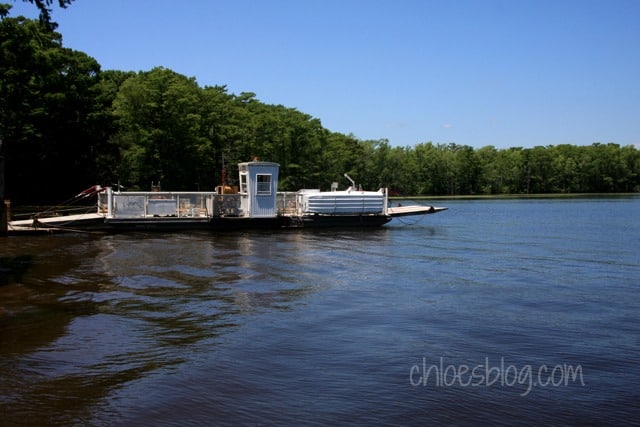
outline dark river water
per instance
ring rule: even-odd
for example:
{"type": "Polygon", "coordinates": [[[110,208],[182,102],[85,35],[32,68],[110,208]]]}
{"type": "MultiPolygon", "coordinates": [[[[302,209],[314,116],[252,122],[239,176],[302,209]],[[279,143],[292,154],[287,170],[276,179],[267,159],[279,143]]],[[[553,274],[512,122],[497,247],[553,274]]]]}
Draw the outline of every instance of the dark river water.
{"type": "Polygon", "coordinates": [[[69,425],[478,425],[613,425],[640,424],[640,197],[621,198],[447,201],[450,211],[367,230],[293,230],[278,232],[35,236],[0,238],[0,425],[42,424],[69,425]]]}

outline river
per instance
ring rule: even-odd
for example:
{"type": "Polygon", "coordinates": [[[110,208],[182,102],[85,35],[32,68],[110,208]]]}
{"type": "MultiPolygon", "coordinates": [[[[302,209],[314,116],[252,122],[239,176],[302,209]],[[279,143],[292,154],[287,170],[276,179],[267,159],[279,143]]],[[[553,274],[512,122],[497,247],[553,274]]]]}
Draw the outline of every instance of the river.
{"type": "Polygon", "coordinates": [[[278,232],[174,233],[27,236],[0,238],[0,425],[261,425],[476,425],[640,424],[640,197],[604,198],[485,200],[446,201],[449,211],[416,219],[395,219],[384,227],[362,230],[287,230],[278,232]]]}

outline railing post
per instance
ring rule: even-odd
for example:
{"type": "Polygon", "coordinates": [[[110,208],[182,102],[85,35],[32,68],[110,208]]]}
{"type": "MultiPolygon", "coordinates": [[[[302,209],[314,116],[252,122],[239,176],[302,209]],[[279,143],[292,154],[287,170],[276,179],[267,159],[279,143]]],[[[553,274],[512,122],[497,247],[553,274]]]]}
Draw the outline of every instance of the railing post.
{"type": "Polygon", "coordinates": [[[109,218],[113,218],[114,211],[113,206],[113,191],[111,187],[107,187],[106,191],[107,197],[107,217],[109,218]]]}
{"type": "Polygon", "coordinates": [[[388,201],[388,188],[384,187],[383,190],[384,195],[383,204],[383,215],[387,215],[388,201]]]}

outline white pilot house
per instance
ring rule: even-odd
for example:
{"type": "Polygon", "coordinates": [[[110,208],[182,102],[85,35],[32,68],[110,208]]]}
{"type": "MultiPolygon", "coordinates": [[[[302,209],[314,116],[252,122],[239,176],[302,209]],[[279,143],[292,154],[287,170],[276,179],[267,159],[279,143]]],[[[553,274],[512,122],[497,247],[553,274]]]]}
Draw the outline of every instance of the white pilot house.
{"type": "Polygon", "coordinates": [[[276,217],[277,213],[276,201],[279,169],[279,164],[270,162],[253,162],[239,163],[240,194],[241,210],[247,216],[254,218],[276,217]]]}

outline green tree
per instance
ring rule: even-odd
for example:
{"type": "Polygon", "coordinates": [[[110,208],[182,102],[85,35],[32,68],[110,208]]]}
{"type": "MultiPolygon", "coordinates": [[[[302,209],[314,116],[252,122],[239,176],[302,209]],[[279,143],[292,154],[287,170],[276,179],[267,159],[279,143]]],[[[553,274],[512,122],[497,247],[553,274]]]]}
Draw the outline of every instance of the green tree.
{"type": "Polygon", "coordinates": [[[437,194],[446,194],[446,190],[447,186],[444,179],[445,175],[445,166],[442,160],[442,151],[440,147],[435,145],[431,142],[419,144],[413,148],[413,153],[414,161],[413,163],[414,177],[416,181],[416,191],[418,195],[437,194]]]}
{"type": "Polygon", "coordinates": [[[500,192],[502,185],[500,176],[496,168],[496,163],[498,155],[498,150],[493,146],[486,146],[477,150],[476,154],[480,171],[479,192],[483,194],[496,194],[500,192]]]}
{"type": "Polygon", "coordinates": [[[52,4],[57,3],[60,8],[65,8],[73,2],[73,0],[56,0],[58,1],[50,0],[22,0],[35,5],[38,9],[40,13],[40,21],[46,28],[50,30],[54,30],[58,25],[51,21],[51,9],[49,8],[52,4]]]}
{"type": "Polygon", "coordinates": [[[120,148],[121,165],[118,169],[118,178],[136,188],[145,188],[153,182],[160,182],[170,188],[178,190],[191,189],[195,186],[212,187],[213,165],[206,161],[212,158],[211,140],[207,138],[202,119],[202,93],[194,79],[187,78],[172,71],[159,67],[147,72],[142,72],[124,82],[114,102],[114,113],[118,119],[119,131],[115,137],[120,148]]]}
{"type": "Polygon", "coordinates": [[[451,149],[454,153],[454,174],[456,178],[456,192],[459,194],[474,194],[478,192],[480,168],[480,163],[473,148],[469,146],[459,146],[451,143],[451,149]]]}
{"type": "MultiPolygon", "coordinates": [[[[355,179],[360,180],[369,178],[362,175],[367,169],[366,163],[370,161],[369,157],[372,150],[369,143],[364,143],[360,141],[352,135],[348,135],[332,132],[328,132],[325,138],[326,144],[320,166],[323,170],[323,179],[319,184],[328,185],[333,182],[338,182],[341,189],[344,188],[349,184],[343,173],[348,173],[355,179]]],[[[321,185],[317,186],[321,189],[321,185]]]]}
{"type": "Polygon", "coordinates": [[[60,197],[72,184],[74,188],[94,183],[95,173],[94,155],[96,150],[96,142],[93,131],[85,125],[87,118],[94,113],[95,106],[96,85],[99,80],[100,66],[94,59],[81,52],[63,48],[60,34],[50,31],[40,22],[22,17],[14,18],[4,17],[0,23],[0,134],[5,146],[7,194],[17,202],[38,196],[41,202],[60,197]],[[41,190],[46,183],[47,192],[41,190]]]}
{"type": "Polygon", "coordinates": [[[137,73],[111,70],[101,71],[99,80],[94,89],[95,96],[94,101],[95,106],[92,113],[87,116],[86,126],[90,131],[94,140],[96,141],[95,148],[92,154],[95,159],[96,182],[105,185],[113,185],[115,177],[112,172],[118,168],[121,162],[120,148],[117,142],[118,125],[114,111],[113,104],[123,83],[131,77],[134,77],[137,73]]]}

